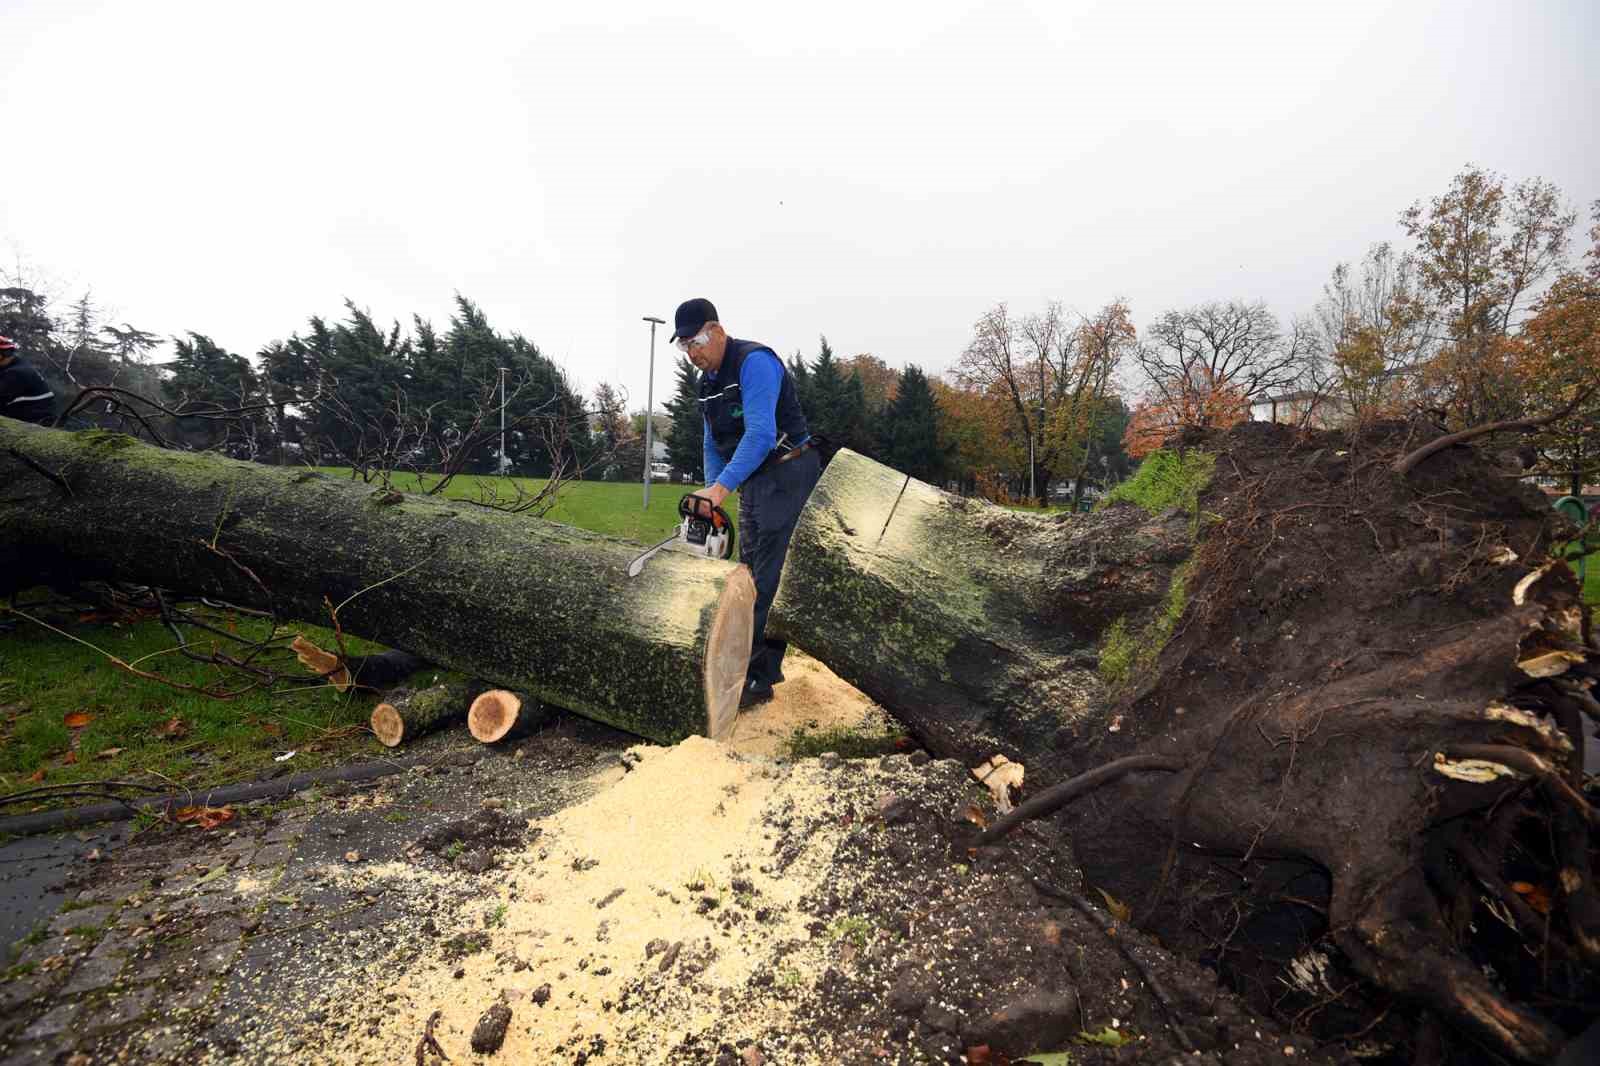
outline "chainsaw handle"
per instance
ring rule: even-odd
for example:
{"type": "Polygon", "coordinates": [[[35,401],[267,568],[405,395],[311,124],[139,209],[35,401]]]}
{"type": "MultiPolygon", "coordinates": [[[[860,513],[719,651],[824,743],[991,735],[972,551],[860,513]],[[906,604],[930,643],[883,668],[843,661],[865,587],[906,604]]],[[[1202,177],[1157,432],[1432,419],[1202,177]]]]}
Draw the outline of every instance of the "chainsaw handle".
{"type": "Polygon", "coordinates": [[[711,523],[714,528],[721,529],[731,525],[731,521],[725,512],[707,497],[690,493],[681,497],[678,510],[681,517],[694,518],[711,523]]]}

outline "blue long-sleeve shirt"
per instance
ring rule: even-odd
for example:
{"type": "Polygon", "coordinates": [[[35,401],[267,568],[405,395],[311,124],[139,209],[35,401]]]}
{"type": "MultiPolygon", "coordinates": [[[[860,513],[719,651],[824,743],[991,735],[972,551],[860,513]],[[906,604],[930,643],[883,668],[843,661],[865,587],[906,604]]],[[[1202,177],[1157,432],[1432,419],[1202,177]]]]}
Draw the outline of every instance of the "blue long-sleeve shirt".
{"type": "MultiPolygon", "coordinates": [[[[725,461],[715,447],[709,423],[704,423],[703,448],[707,483],[716,482],[732,493],[759,467],[776,445],[776,407],[782,383],[783,369],[775,353],[767,349],[751,351],[745,358],[739,376],[740,393],[744,411],[745,430],[732,458],[725,461]]],[[[716,374],[707,372],[708,379],[715,382],[716,374]]]]}

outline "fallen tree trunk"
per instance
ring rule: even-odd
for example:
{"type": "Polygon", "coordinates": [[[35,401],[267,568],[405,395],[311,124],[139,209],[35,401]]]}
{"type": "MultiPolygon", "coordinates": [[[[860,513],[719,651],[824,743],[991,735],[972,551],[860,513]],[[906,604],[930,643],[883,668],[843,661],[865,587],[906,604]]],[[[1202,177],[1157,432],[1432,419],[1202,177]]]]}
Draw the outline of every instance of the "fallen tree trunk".
{"type": "Polygon", "coordinates": [[[1593,806],[1581,789],[1582,754],[1546,716],[1569,698],[1557,682],[1589,694],[1598,657],[1583,647],[1575,581],[1561,565],[1545,562],[1554,515],[1470,448],[1441,451],[1416,469],[1396,467],[1408,440],[1404,427],[1382,427],[1360,438],[1252,423],[1190,444],[1216,456],[1210,483],[1177,486],[1188,507],[1153,514],[1128,504],[1081,517],[1038,518],[958,499],[846,451],[832,460],[798,525],[769,625],[878,701],[933,750],[976,765],[997,751],[1025,764],[1034,790],[1066,781],[1004,824],[1058,805],[1090,882],[1135,905],[1137,918],[1170,946],[1216,960],[1226,977],[1287,1020],[1409,1045],[1415,1009],[1444,1018],[1453,1061],[1485,1061],[1481,1049],[1518,1061],[1545,1062],[1585,1020],[1583,1004],[1600,995],[1593,955],[1593,806]],[[1509,885],[1551,901],[1551,921],[1518,925],[1484,902],[1509,885]],[[1292,907],[1300,947],[1240,948],[1292,907]],[[1297,951],[1322,953],[1324,999],[1286,965],[1297,951]]]}
{"type": "Polygon", "coordinates": [[[393,692],[375,706],[370,718],[370,726],[377,739],[386,746],[392,748],[443,728],[466,717],[470,706],[486,686],[483,682],[451,682],[423,688],[393,692]]]}
{"type": "Polygon", "coordinates": [[[844,449],[833,458],[798,521],[768,628],[792,640],[890,710],[927,747],[975,765],[998,751],[1026,764],[1033,780],[1068,777],[1075,762],[1068,752],[1084,729],[1095,727],[1108,690],[1098,670],[1100,638],[1119,619],[1138,618],[1165,601],[1176,570],[1192,552],[1191,520],[1178,512],[1153,516],[1130,506],[1072,518],[1040,518],[946,493],[844,449]]]}
{"type": "Polygon", "coordinates": [[[671,552],[658,555],[637,579],[624,574],[638,547],[614,538],[453,501],[375,490],[318,474],[155,448],[103,430],[67,433],[0,418],[0,573],[33,585],[57,576],[120,580],[191,591],[238,603],[270,606],[279,617],[327,622],[330,603],[342,629],[656,740],[672,742],[697,732],[720,737],[732,726],[748,655],[755,588],[746,568],[671,552]]]}

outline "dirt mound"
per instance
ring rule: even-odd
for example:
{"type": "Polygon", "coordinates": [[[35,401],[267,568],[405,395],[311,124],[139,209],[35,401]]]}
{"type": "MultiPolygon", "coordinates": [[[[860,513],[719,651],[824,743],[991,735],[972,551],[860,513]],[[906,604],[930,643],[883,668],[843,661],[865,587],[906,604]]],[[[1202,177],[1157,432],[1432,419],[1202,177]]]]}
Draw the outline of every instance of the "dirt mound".
{"type": "Polygon", "coordinates": [[[1181,577],[1181,613],[1160,656],[1105,711],[1111,727],[1082,733],[1072,757],[1085,768],[1140,750],[1182,761],[1184,772],[1131,778],[1080,803],[1066,818],[1088,875],[1134,904],[1141,923],[1310,1036],[1407,1061],[1437,1053],[1455,1061],[1491,1061],[1489,1053],[1541,1062],[1595,1010],[1600,936],[1584,789],[1582,708],[1600,670],[1600,656],[1583,650],[1575,582],[1546,559],[1561,520],[1493,454],[1463,447],[1440,452],[1404,477],[1391,464],[1428,434],[1399,424],[1349,436],[1254,423],[1186,443],[1214,451],[1215,469],[1194,513],[1198,546],[1181,577]]]}

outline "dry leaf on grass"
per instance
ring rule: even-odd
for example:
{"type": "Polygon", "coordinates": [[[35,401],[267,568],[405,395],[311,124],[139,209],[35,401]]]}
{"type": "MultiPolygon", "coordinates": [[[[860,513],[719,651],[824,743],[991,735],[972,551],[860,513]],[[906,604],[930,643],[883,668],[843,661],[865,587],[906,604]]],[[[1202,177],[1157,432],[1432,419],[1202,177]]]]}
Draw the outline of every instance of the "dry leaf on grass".
{"type": "Polygon", "coordinates": [[[166,738],[177,738],[186,734],[188,730],[187,724],[180,717],[174,717],[169,719],[156,729],[157,735],[166,738]]]}
{"type": "Polygon", "coordinates": [[[186,806],[174,812],[174,820],[181,824],[196,823],[201,829],[210,829],[233,820],[235,813],[231,807],[215,808],[217,807],[203,806],[186,806]]]}
{"type": "Polygon", "coordinates": [[[970,770],[974,777],[989,788],[1001,813],[1009,813],[1012,809],[1015,797],[1020,795],[1024,780],[1025,770],[1023,764],[1013,762],[1003,755],[997,754],[970,770]]]}
{"type": "Polygon", "coordinates": [[[41,767],[28,777],[28,781],[32,783],[37,783],[41,782],[45,779],[46,773],[45,768],[41,767]]]}
{"type": "Polygon", "coordinates": [[[969,805],[965,811],[965,817],[971,822],[981,829],[987,828],[988,824],[988,820],[981,808],[976,805],[969,805]]]}
{"type": "Polygon", "coordinates": [[[72,765],[78,762],[77,750],[69,750],[62,759],[63,765],[72,765]]]}
{"type": "Polygon", "coordinates": [[[67,713],[63,719],[63,724],[69,729],[80,729],[88,725],[95,718],[91,713],[81,710],[67,713]]]}
{"type": "Polygon", "coordinates": [[[121,747],[109,747],[96,753],[96,758],[104,760],[113,758],[122,753],[125,749],[121,747]]]}

